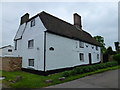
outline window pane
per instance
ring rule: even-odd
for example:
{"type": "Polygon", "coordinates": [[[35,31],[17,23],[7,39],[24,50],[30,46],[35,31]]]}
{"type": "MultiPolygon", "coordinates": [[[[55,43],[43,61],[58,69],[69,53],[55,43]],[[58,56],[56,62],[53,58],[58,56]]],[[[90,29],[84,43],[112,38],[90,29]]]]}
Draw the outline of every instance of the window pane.
{"type": "Polygon", "coordinates": [[[35,26],[35,20],[34,18],[31,22],[31,27],[35,26]]]}
{"type": "Polygon", "coordinates": [[[80,48],[84,48],[84,42],[80,41],[79,42],[79,46],[80,48]]]}
{"type": "Polygon", "coordinates": [[[80,60],[80,61],[84,61],[84,54],[82,53],[79,54],[80,60]]]}
{"type": "Polygon", "coordinates": [[[17,41],[15,41],[15,50],[17,50],[17,41]]]}
{"type": "Polygon", "coordinates": [[[8,52],[12,52],[12,49],[8,49],[8,52]]]}
{"type": "Polygon", "coordinates": [[[97,59],[99,59],[99,54],[97,54],[97,59]]]}
{"type": "Polygon", "coordinates": [[[34,40],[29,40],[28,43],[28,48],[33,48],[34,46],[34,40]]]}
{"type": "Polygon", "coordinates": [[[29,66],[34,66],[34,59],[29,59],[29,66]]]}

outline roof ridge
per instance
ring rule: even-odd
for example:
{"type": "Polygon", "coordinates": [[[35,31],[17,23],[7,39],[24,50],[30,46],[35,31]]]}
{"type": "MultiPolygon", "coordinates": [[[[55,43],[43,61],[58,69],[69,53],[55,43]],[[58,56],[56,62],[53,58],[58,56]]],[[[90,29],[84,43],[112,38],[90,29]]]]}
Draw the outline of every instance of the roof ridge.
{"type": "Polygon", "coordinates": [[[66,21],[55,16],[48,13],[44,11],[40,12],[42,13],[38,13],[40,14],[44,13],[55,18],[68,24],[74,26],[74,25],[66,21]]]}

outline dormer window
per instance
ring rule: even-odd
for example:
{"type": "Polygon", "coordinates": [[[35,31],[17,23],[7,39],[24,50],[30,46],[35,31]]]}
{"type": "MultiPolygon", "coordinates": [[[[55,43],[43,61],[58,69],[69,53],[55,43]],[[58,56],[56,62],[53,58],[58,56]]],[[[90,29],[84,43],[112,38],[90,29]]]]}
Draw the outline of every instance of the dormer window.
{"type": "Polygon", "coordinates": [[[90,46],[92,47],[93,50],[94,48],[94,46],[90,46]]]}
{"type": "Polygon", "coordinates": [[[85,46],[88,47],[88,45],[85,46]]]}
{"type": "Polygon", "coordinates": [[[79,42],[79,46],[80,48],[84,48],[84,42],[80,41],[79,42]]]}
{"type": "Polygon", "coordinates": [[[32,20],[31,21],[31,27],[35,26],[35,19],[34,19],[32,20]]]}

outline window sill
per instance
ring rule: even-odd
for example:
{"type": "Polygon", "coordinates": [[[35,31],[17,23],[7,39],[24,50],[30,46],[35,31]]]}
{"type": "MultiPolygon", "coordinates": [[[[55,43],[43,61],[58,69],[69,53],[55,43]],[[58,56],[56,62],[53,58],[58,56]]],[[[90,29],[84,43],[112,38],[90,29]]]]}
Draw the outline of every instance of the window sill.
{"type": "Polygon", "coordinates": [[[79,61],[83,62],[85,61],[81,60],[79,61]]]}
{"type": "Polygon", "coordinates": [[[26,68],[30,69],[34,69],[32,70],[36,69],[32,66],[29,66],[26,68]]]}
{"type": "Polygon", "coordinates": [[[85,47],[81,47],[79,48],[83,48],[85,47]]]}
{"type": "Polygon", "coordinates": [[[28,49],[33,49],[33,47],[29,47],[28,49]]]}

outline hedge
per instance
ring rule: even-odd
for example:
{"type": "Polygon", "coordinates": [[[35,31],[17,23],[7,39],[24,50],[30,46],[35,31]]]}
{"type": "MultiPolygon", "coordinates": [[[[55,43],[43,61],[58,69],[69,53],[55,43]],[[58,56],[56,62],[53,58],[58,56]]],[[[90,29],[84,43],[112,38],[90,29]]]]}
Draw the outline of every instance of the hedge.
{"type": "Polygon", "coordinates": [[[89,72],[96,71],[96,70],[105,68],[114,66],[118,65],[118,62],[116,61],[112,61],[110,62],[104,63],[93,65],[83,66],[77,67],[69,71],[67,71],[63,72],[62,76],[64,77],[68,77],[74,75],[81,74],[89,72]]]}

